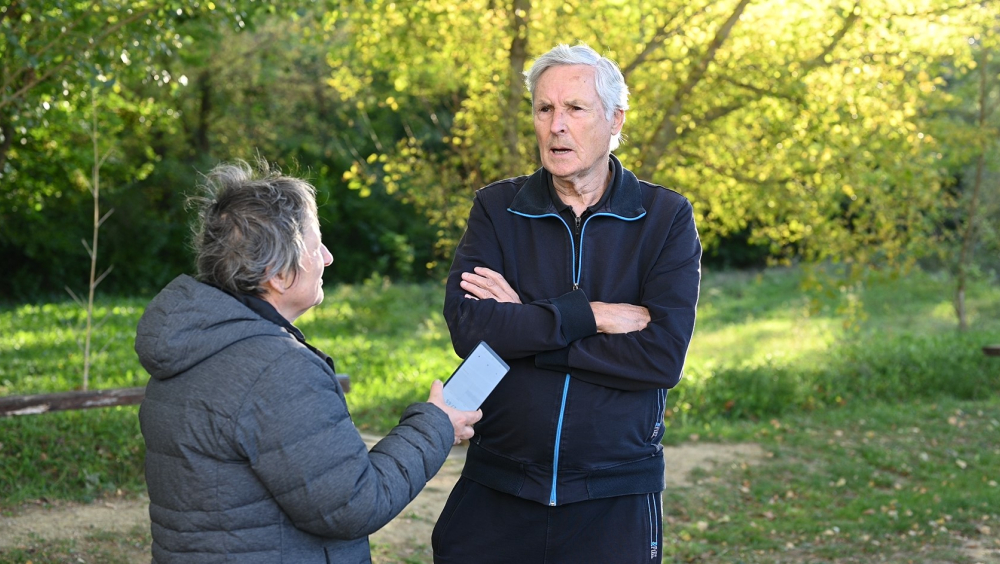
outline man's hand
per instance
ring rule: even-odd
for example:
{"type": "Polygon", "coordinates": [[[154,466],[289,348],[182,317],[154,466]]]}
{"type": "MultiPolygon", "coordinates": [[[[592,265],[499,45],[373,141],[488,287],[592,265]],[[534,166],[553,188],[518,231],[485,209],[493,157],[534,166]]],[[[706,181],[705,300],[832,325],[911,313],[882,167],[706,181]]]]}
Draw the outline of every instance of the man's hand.
{"type": "Polygon", "coordinates": [[[465,298],[482,299],[493,299],[501,303],[510,303],[521,304],[520,298],[503,277],[498,273],[486,267],[476,267],[473,272],[462,273],[461,288],[466,291],[465,298]]]}
{"type": "Polygon", "coordinates": [[[443,410],[448,416],[454,428],[455,435],[454,444],[457,445],[463,440],[467,440],[474,436],[474,432],[473,425],[482,418],[482,411],[463,411],[455,409],[447,405],[443,398],[443,383],[439,380],[435,380],[431,389],[428,401],[443,410]]]}
{"type": "Polygon", "coordinates": [[[644,329],[651,319],[648,309],[644,307],[627,304],[595,302],[590,302],[599,333],[616,334],[635,332],[644,329]]]}

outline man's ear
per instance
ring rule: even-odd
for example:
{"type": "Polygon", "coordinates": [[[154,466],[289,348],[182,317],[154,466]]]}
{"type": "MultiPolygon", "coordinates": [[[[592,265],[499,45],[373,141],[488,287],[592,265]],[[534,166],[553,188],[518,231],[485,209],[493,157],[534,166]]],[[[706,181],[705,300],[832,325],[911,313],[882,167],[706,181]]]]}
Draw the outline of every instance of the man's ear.
{"type": "Polygon", "coordinates": [[[613,115],[612,120],[612,135],[617,135],[620,133],[625,122],[625,111],[621,109],[616,109],[613,115]]]}

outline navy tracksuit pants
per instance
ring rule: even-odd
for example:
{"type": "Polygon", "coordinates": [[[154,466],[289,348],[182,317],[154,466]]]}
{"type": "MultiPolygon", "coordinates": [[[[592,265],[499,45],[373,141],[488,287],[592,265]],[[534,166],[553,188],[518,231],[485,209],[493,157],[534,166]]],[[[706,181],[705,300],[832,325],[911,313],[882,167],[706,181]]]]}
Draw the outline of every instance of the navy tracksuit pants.
{"type": "Polygon", "coordinates": [[[451,494],[433,531],[432,542],[435,564],[607,564],[660,563],[662,559],[662,518],[660,493],[642,494],[590,500],[554,507],[544,505],[493,490],[463,477],[459,480],[451,494]]]}

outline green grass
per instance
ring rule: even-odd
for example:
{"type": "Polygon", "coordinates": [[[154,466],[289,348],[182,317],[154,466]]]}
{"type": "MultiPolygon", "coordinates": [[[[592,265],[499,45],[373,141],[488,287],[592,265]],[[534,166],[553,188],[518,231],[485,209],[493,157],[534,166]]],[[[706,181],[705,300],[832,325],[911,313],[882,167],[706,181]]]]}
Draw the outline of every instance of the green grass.
{"type": "MultiPolygon", "coordinates": [[[[696,485],[664,492],[667,521],[664,551],[668,562],[925,562],[974,562],[961,550],[964,545],[1000,549],[1000,442],[1000,397],[970,402],[948,398],[932,402],[914,401],[905,405],[877,403],[789,416],[767,422],[723,424],[699,436],[700,441],[755,442],[766,452],[762,460],[746,460],[700,475],[696,485]]],[[[666,442],[690,441],[691,437],[676,427],[666,442]]]]}
{"type": "MultiPolygon", "coordinates": [[[[770,456],[756,463],[714,470],[696,487],[665,493],[669,515],[664,553],[678,562],[865,562],[897,555],[923,555],[914,562],[963,561],[956,547],[961,538],[981,538],[986,547],[997,538],[997,443],[1000,415],[1000,358],[982,355],[981,346],[1000,343],[1000,284],[979,279],[968,294],[973,328],[959,335],[950,305],[952,284],[947,277],[917,272],[902,278],[876,280],[828,291],[802,292],[799,270],[773,269],[758,273],[706,272],[696,329],[683,382],[671,393],[667,442],[699,440],[758,442],[770,456]]],[[[326,301],[298,321],[310,341],[333,356],[339,371],[351,375],[350,407],[357,426],[374,433],[390,429],[407,403],[425,400],[432,379],[446,378],[458,363],[441,315],[442,289],[439,285],[396,285],[374,279],[363,285],[328,288],[326,301]]],[[[143,447],[134,406],[0,419],[0,510],[36,498],[88,501],[113,492],[141,494],[143,447]]],[[[82,316],[73,302],[0,307],[0,395],[64,391],[80,386],[81,354],[75,339],[82,316]]],[[[101,298],[98,317],[111,314],[95,336],[97,354],[91,374],[91,388],[141,386],[147,379],[132,350],[134,326],[147,300],[101,298]]]]}
{"type": "Polygon", "coordinates": [[[136,526],[126,534],[115,534],[102,531],[76,539],[67,539],[49,540],[33,537],[16,547],[0,551],[0,557],[5,564],[58,564],[73,563],[130,564],[141,561],[148,561],[149,547],[152,539],[148,528],[136,526]]]}
{"type": "Polygon", "coordinates": [[[982,354],[981,346],[1000,342],[1000,285],[982,280],[968,303],[974,317],[971,330],[959,334],[951,304],[952,282],[945,277],[917,272],[907,277],[874,281],[828,292],[805,293],[799,290],[799,271],[773,270],[756,273],[706,274],[695,335],[686,368],[685,379],[671,395],[673,417],[683,424],[720,419],[760,418],[856,402],[903,401],[944,396],[967,399],[988,397],[1000,389],[1000,361],[982,354]]]}

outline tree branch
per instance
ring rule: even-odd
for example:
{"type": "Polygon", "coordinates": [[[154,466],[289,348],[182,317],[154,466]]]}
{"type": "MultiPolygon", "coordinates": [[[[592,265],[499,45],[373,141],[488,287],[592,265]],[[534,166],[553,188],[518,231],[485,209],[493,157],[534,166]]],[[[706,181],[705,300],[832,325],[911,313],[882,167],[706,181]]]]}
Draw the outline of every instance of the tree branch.
{"type": "MultiPolygon", "coordinates": [[[[94,0],[91,5],[80,17],[70,22],[62,27],[59,34],[47,44],[36,52],[28,55],[28,59],[37,59],[47,51],[58,44],[60,38],[68,35],[79,22],[87,16],[84,15],[98,5],[97,0],[94,0]]],[[[5,85],[16,80],[22,73],[31,69],[30,65],[23,67],[7,81],[5,81],[5,85]]],[[[72,52],[72,49],[64,49],[68,52],[72,52]]]]}
{"type": "Polygon", "coordinates": [[[699,9],[673,27],[668,29],[669,24],[672,23],[677,14],[672,14],[667,20],[666,24],[654,34],[653,38],[644,46],[643,51],[638,54],[634,60],[622,68],[622,73],[627,83],[630,75],[641,65],[646,62],[651,55],[661,47],[666,40],[680,32],[683,28],[694,16],[705,12],[712,3],[710,2],[699,9]]]}
{"type": "Polygon", "coordinates": [[[714,59],[718,51],[726,40],[748,4],[750,0],[741,0],[725,23],[721,26],[701,57],[694,61],[685,82],[679,87],[658,126],[654,129],[650,142],[645,145],[640,157],[642,171],[651,171],[649,156],[663,154],[675,139],[677,134],[674,120],[680,113],[688,96],[703,79],[709,65],[714,59]]]}
{"type": "MultiPolygon", "coordinates": [[[[800,97],[784,93],[787,88],[765,89],[747,83],[741,82],[727,76],[719,79],[740,88],[750,91],[752,95],[742,100],[726,105],[714,107],[704,113],[700,119],[695,121],[695,125],[700,127],[713,122],[726,116],[733,112],[745,107],[749,104],[767,97],[785,99],[797,104],[805,103],[800,97]]],[[[826,59],[847,34],[860,17],[860,5],[856,3],[848,14],[839,30],[833,35],[829,44],[825,46],[822,52],[808,61],[803,67],[802,76],[796,78],[796,82],[814,70],[832,63],[826,59]]],[[[675,139],[684,137],[695,127],[687,127],[676,133],[675,139]]]]}
{"type": "MultiPolygon", "coordinates": [[[[29,91],[45,81],[55,73],[61,70],[75,60],[75,56],[79,53],[70,53],[62,61],[51,68],[46,72],[30,81],[13,94],[0,100],[0,109],[9,105],[29,91]]],[[[99,44],[111,35],[115,33],[124,27],[145,16],[153,12],[155,8],[149,8],[141,12],[138,12],[131,17],[122,20],[104,31],[104,32],[94,39],[94,45],[99,44]]]]}
{"type": "Polygon", "coordinates": [[[824,48],[822,52],[804,65],[803,70],[803,75],[808,74],[817,68],[828,65],[826,59],[835,49],[860,17],[861,8],[859,0],[850,11],[840,28],[831,38],[830,43],[824,48]]]}

